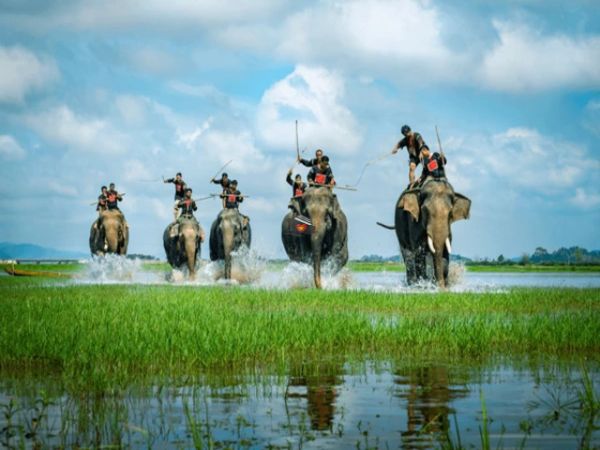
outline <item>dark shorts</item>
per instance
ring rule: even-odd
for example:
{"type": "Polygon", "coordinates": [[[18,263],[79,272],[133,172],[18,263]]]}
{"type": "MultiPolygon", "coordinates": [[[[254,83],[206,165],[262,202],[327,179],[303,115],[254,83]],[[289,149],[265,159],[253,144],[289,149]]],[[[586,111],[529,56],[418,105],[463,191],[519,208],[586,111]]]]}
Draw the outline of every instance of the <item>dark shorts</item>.
{"type": "Polygon", "coordinates": [[[409,154],[409,164],[412,163],[414,163],[417,167],[420,163],[420,159],[418,157],[411,154],[409,154]]]}

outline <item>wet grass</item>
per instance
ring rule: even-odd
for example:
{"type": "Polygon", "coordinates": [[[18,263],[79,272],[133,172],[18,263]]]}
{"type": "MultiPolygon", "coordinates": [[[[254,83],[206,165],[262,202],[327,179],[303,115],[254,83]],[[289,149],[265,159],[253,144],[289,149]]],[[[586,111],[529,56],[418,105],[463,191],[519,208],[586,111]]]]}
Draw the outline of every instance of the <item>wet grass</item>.
{"type": "Polygon", "coordinates": [[[518,289],[505,293],[467,293],[377,294],[364,292],[303,290],[288,292],[227,287],[137,286],[44,286],[3,278],[0,284],[0,368],[45,365],[80,376],[156,372],[185,369],[269,364],[282,365],[294,358],[322,358],[331,355],[360,360],[400,354],[449,355],[479,357],[494,355],[542,354],[553,355],[573,353],[594,355],[600,350],[600,289],[518,289]]]}
{"type": "Polygon", "coordinates": [[[500,272],[521,273],[536,272],[534,273],[545,272],[551,273],[562,272],[600,273],[600,265],[570,265],[566,264],[544,265],[519,265],[515,264],[511,265],[485,265],[469,264],[465,266],[468,272],[500,272]]]}

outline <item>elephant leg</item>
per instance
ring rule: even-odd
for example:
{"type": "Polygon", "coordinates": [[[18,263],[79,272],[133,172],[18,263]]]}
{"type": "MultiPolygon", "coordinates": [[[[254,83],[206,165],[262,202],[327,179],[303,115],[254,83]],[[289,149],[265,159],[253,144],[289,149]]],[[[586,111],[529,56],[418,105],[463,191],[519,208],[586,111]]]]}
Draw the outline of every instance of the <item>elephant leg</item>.
{"type": "Polygon", "coordinates": [[[415,262],[415,255],[413,251],[401,247],[401,251],[405,266],[406,274],[406,280],[408,285],[414,285],[417,281],[417,274],[415,262]]]}

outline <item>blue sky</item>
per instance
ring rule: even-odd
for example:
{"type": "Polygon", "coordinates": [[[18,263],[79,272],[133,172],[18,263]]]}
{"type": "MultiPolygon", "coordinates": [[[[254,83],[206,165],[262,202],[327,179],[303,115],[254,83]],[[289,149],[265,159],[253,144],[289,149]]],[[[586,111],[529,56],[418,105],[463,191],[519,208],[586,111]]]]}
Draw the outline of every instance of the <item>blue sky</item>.
{"type": "MultiPolygon", "coordinates": [[[[329,154],[339,184],[354,184],[365,162],[379,156],[397,142],[404,122],[420,133],[434,147],[437,124],[449,162],[448,174],[456,190],[473,199],[472,219],[454,224],[454,252],[473,257],[515,256],[541,245],[549,249],[575,245],[600,249],[600,8],[592,1],[557,1],[455,2],[399,0],[327,1],[302,2],[263,0],[228,2],[181,0],[135,2],[131,0],[0,1],[0,241],[26,242],[86,252],[89,227],[96,214],[92,203],[101,185],[113,181],[127,194],[122,206],[131,228],[130,252],[163,256],[161,235],[171,217],[172,187],[153,181],[181,170],[198,197],[216,191],[207,181],[221,165],[233,158],[227,171],[240,182],[241,191],[251,196],[242,206],[253,222],[254,247],[266,257],[284,256],[279,229],[290,191],[283,179],[295,156],[294,119],[299,119],[300,145],[310,153],[320,146],[329,154]]],[[[339,192],[340,201],[348,216],[351,258],[369,254],[393,255],[399,251],[393,234],[374,225],[376,221],[392,222],[394,202],[407,181],[407,156],[406,151],[368,168],[357,192],[339,192]]],[[[198,217],[206,230],[220,209],[217,201],[200,202],[198,217]]]]}

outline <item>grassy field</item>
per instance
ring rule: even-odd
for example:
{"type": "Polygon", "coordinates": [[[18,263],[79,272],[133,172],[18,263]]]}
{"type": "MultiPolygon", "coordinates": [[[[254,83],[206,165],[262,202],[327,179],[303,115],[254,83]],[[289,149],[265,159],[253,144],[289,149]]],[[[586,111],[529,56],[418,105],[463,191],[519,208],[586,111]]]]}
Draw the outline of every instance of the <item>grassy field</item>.
{"type": "Polygon", "coordinates": [[[376,294],[363,292],[301,290],[295,291],[271,291],[232,287],[139,286],[56,286],[6,277],[0,280],[0,367],[48,366],[75,374],[103,374],[117,372],[122,375],[206,367],[266,364],[284,365],[292,359],[335,356],[358,359],[420,354],[469,357],[534,354],[557,355],[572,353],[595,356],[600,349],[600,289],[518,289],[505,293],[376,294]]]}

